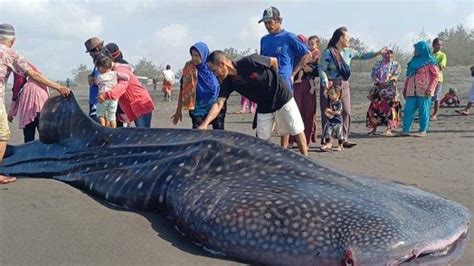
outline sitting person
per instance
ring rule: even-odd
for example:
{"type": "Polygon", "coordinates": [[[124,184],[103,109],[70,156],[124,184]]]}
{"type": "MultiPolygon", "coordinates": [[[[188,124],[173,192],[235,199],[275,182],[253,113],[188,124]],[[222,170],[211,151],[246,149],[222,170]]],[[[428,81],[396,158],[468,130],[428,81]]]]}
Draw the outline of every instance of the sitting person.
{"type": "Polygon", "coordinates": [[[324,114],[328,119],[324,127],[323,138],[324,143],[320,150],[325,151],[332,151],[332,146],[331,139],[333,136],[337,138],[338,144],[336,151],[342,151],[344,138],[343,137],[343,124],[342,111],[343,107],[341,99],[342,92],[342,88],[339,86],[332,86],[328,91],[328,97],[330,101],[329,107],[325,109],[324,114]]]}
{"type": "MultiPolygon", "coordinates": [[[[105,55],[100,55],[94,59],[95,64],[99,71],[100,75],[98,80],[99,92],[101,94],[110,91],[113,87],[117,85],[118,78],[119,79],[127,81],[129,80],[129,76],[125,74],[117,72],[112,70],[113,62],[111,58],[105,55]]],[[[100,103],[98,103],[96,112],[100,123],[103,126],[114,128],[117,128],[116,117],[117,110],[118,104],[118,100],[106,100],[100,103]]]]}
{"type": "Polygon", "coordinates": [[[460,99],[457,94],[457,89],[453,87],[454,88],[450,88],[449,90],[440,101],[440,107],[446,107],[444,106],[455,107],[459,107],[460,103],[460,99]]]}

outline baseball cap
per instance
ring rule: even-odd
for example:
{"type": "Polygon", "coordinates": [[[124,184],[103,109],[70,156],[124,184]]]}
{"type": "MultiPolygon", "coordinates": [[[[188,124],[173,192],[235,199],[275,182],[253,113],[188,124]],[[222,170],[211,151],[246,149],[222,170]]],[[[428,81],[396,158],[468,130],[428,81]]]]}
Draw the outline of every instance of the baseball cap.
{"type": "Polygon", "coordinates": [[[272,19],[278,17],[280,17],[280,13],[278,9],[275,7],[271,6],[271,7],[266,8],[263,13],[262,18],[262,19],[258,21],[258,23],[270,21],[272,19]]]}

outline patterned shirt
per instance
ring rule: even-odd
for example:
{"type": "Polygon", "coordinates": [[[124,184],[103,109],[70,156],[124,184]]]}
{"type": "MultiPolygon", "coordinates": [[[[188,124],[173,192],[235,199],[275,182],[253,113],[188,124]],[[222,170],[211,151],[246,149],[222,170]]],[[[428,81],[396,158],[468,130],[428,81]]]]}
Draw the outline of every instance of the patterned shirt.
{"type": "Polygon", "coordinates": [[[372,69],[371,75],[372,79],[375,83],[386,83],[391,80],[397,80],[400,74],[401,68],[399,63],[393,60],[389,62],[385,62],[381,60],[376,63],[372,69]]]}
{"type": "MultiPolygon", "coordinates": [[[[328,79],[334,80],[335,79],[342,78],[338,72],[335,64],[333,60],[329,49],[325,49],[321,58],[320,63],[320,71],[319,71],[321,83],[322,85],[326,85],[328,83],[328,79]]],[[[364,53],[351,48],[344,48],[340,54],[345,63],[350,67],[351,60],[367,60],[376,57],[376,52],[370,52],[364,53]]]]}
{"type": "Polygon", "coordinates": [[[20,75],[24,75],[28,72],[29,68],[28,62],[26,61],[24,57],[17,53],[12,49],[5,45],[0,42],[0,104],[5,104],[5,97],[6,83],[11,72],[12,71],[20,75]]]}

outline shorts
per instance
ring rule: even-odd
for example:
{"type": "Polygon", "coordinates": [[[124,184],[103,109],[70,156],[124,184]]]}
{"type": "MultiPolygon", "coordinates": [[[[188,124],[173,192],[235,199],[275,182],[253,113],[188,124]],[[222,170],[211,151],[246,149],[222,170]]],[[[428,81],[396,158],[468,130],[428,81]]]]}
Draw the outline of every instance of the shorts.
{"type": "Polygon", "coordinates": [[[10,133],[8,121],[8,117],[5,106],[4,104],[0,104],[0,141],[8,141],[10,138],[10,133]]]}
{"type": "Polygon", "coordinates": [[[107,100],[102,103],[98,103],[97,105],[97,109],[96,114],[97,112],[97,117],[104,117],[109,121],[115,121],[116,119],[116,115],[118,104],[118,100],[107,100]]]}
{"type": "Polygon", "coordinates": [[[442,98],[443,86],[442,88],[443,83],[442,82],[438,82],[437,86],[436,87],[435,92],[432,98],[433,103],[435,101],[440,101],[443,97],[442,98]]]}
{"type": "Polygon", "coordinates": [[[290,135],[294,136],[304,132],[304,124],[300,113],[297,105],[293,97],[291,100],[278,110],[272,113],[257,113],[257,130],[256,128],[257,137],[261,139],[267,140],[271,138],[274,129],[282,136],[286,135],[290,135]]]}
{"type": "Polygon", "coordinates": [[[334,136],[337,139],[341,141],[344,139],[343,136],[343,127],[342,123],[332,123],[328,121],[325,126],[324,129],[324,139],[330,139],[334,136]]]}

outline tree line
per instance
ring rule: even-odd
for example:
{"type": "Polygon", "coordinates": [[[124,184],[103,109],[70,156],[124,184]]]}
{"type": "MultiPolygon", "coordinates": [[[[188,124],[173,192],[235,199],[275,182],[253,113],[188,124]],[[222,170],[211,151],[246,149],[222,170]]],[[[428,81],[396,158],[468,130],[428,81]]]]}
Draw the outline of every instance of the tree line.
{"type": "MultiPolygon", "coordinates": [[[[450,29],[446,29],[437,35],[443,42],[444,46],[443,50],[448,56],[448,66],[462,65],[465,66],[474,64],[474,30],[467,29],[461,24],[450,29]]],[[[134,67],[136,75],[155,78],[160,82],[163,78],[163,74],[164,66],[155,64],[143,56],[134,67]]],[[[72,70],[73,79],[74,83],[81,87],[85,87],[88,83],[87,78],[91,71],[86,65],[80,64],[78,67],[72,70]]],[[[405,51],[395,44],[388,45],[394,52],[394,59],[405,69],[409,60],[412,56],[413,51],[405,51]]],[[[356,60],[351,65],[352,72],[366,72],[371,71],[376,59],[362,61],[356,60]]],[[[235,60],[258,50],[251,51],[253,49],[239,50],[231,47],[223,50],[231,59],[235,60]]],[[[361,51],[366,52],[370,50],[366,44],[361,40],[357,38],[350,38],[351,47],[361,51]]],[[[412,40],[414,43],[420,40],[432,41],[425,31],[421,30],[417,37],[412,40]]],[[[321,38],[320,50],[324,50],[328,44],[328,39],[321,38]]],[[[181,70],[177,70],[177,76],[180,76],[181,70]]]]}

